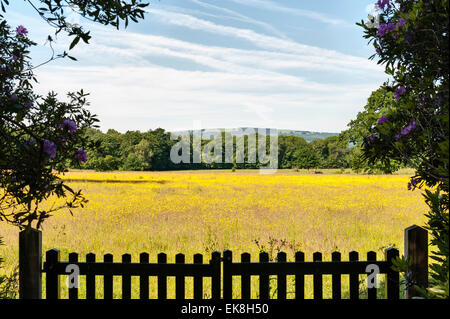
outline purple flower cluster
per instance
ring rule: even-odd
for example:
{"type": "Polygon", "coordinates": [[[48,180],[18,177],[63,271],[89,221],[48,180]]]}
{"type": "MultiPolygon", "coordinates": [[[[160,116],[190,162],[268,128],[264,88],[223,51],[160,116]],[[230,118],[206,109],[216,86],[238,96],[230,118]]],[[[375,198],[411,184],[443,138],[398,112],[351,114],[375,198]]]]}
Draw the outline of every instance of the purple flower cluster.
{"type": "Polygon", "coordinates": [[[79,149],[75,152],[74,156],[78,161],[82,162],[86,162],[87,160],[87,155],[86,151],[80,148],[81,149],[79,149]]]}
{"type": "Polygon", "coordinates": [[[77,127],[75,122],[71,120],[67,119],[63,121],[63,122],[60,126],[61,129],[66,129],[71,133],[75,133],[77,131],[77,127]]]}
{"type": "Polygon", "coordinates": [[[399,86],[395,91],[395,93],[394,93],[396,101],[399,101],[400,100],[400,96],[405,94],[406,90],[404,86],[399,86]]]}
{"type": "Polygon", "coordinates": [[[56,145],[52,142],[48,140],[44,140],[43,149],[44,152],[52,159],[56,157],[56,145]]]}
{"type": "Polygon", "coordinates": [[[28,31],[24,26],[20,25],[16,28],[16,35],[21,36],[25,35],[29,32],[28,31]]]}
{"type": "Polygon", "coordinates": [[[385,6],[386,7],[388,11],[391,7],[391,3],[390,5],[389,0],[378,0],[376,4],[378,8],[382,9],[380,10],[385,10],[385,6]]]}
{"type": "Polygon", "coordinates": [[[378,37],[384,37],[386,33],[395,29],[395,27],[394,23],[390,22],[386,24],[381,24],[378,29],[377,34],[378,37]]]}
{"type": "Polygon", "coordinates": [[[388,120],[385,116],[381,116],[378,120],[378,122],[377,122],[379,125],[385,123],[389,122],[388,121],[388,120]]]}
{"type": "Polygon", "coordinates": [[[407,135],[416,128],[416,121],[413,120],[410,124],[401,130],[396,136],[396,141],[398,141],[402,136],[406,136],[407,135]]]}
{"type": "Polygon", "coordinates": [[[410,190],[415,189],[418,184],[420,181],[420,180],[415,178],[411,178],[410,182],[408,182],[408,190],[410,190]]]}
{"type": "Polygon", "coordinates": [[[407,22],[406,21],[404,18],[400,18],[397,23],[396,25],[397,27],[401,27],[405,25],[406,25],[407,22]]]}

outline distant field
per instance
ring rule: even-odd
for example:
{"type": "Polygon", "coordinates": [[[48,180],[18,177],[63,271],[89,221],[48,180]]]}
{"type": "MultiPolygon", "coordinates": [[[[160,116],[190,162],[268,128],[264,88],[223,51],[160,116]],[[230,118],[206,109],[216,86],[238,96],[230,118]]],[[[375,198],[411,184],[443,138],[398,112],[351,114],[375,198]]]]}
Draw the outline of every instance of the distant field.
{"type": "MultiPolygon", "coordinates": [[[[296,250],[304,250],[306,260],[312,260],[312,252],[321,251],[325,260],[330,260],[332,251],[339,250],[346,260],[351,249],[358,251],[362,260],[368,251],[374,250],[381,259],[383,247],[394,245],[403,251],[403,229],[413,224],[424,225],[426,208],[421,193],[408,191],[406,186],[412,171],[403,171],[401,175],[354,175],[350,171],[324,170],[322,175],[313,172],[285,170],[272,175],[261,175],[256,171],[221,171],[142,172],[117,172],[103,173],[87,171],[73,171],[65,175],[72,187],[83,190],[90,202],[85,209],[76,210],[73,217],[65,212],[58,213],[43,224],[43,249],[59,248],[65,260],[69,252],[74,251],[83,255],[90,252],[96,253],[99,261],[105,253],[113,253],[117,261],[123,253],[131,253],[133,260],[137,260],[140,252],[149,252],[151,261],[155,262],[157,253],[166,252],[170,263],[174,261],[175,254],[181,252],[186,254],[187,262],[191,262],[193,253],[203,253],[208,255],[215,250],[231,249],[237,257],[243,252],[250,252],[254,261],[262,245],[273,257],[278,250],[286,251],[290,260],[296,250]]],[[[1,222],[0,233],[4,238],[7,246],[0,248],[0,255],[6,259],[5,272],[11,271],[18,260],[17,247],[18,237],[16,229],[1,222]]],[[[306,296],[310,298],[312,281],[308,278],[306,284],[306,296]]],[[[325,299],[331,295],[329,289],[324,294],[325,299]]],[[[150,296],[157,295],[154,288],[150,296]]],[[[172,288],[169,297],[175,296],[172,288]]],[[[134,297],[139,295],[135,288],[134,297]]],[[[103,295],[98,289],[98,297],[103,295]]],[[[120,286],[120,278],[116,285],[120,286]]]]}

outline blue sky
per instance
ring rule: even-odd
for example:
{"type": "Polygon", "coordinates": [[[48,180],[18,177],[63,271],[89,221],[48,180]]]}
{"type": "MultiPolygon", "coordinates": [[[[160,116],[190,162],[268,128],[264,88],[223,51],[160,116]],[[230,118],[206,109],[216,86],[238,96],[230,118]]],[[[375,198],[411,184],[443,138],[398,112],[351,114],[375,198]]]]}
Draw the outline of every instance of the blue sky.
{"type": "MultiPolygon", "coordinates": [[[[36,87],[41,94],[53,89],[63,97],[66,92],[81,89],[91,93],[89,110],[99,115],[101,130],[114,128],[122,132],[129,130],[146,130],[161,127],[168,130],[192,129],[194,124],[205,128],[262,127],[329,132],[340,132],[362,109],[370,93],[378,88],[387,78],[382,67],[367,59],[374,51],[362,36],[362,30],[354,23],[366,18],[375,0],[309,0],[161,0],[150,2],[146,19],[123,30],[93,24],[75,15],[70,15],[69,22],[81,24],[91,31],[93,38],[90,45],[79,44],[71,53],[79,62],[65,60],[53,62],[35,70],[40,82],[36,87]]],[[[47,35],[53,32],[24,1],[14,0],[8,8],[6,18],[11,26],[24,25],[29,31],[29,37],[39,44],[31,53],[35,66],[50,56],[50,49],[44,45],[47,35]]],[[[69,40],[61,35],[54,46],[59,53],[68,48],[69,40]]]]}

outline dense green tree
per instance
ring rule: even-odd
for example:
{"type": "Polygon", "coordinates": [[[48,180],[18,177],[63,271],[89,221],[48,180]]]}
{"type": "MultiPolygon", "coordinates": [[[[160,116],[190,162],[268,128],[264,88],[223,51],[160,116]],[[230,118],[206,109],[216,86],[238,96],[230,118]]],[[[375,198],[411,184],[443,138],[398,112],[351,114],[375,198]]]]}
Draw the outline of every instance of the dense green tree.
{"type": "Polygon", "coordinates": [[[121,138],[120,152],[121,156],[126,158],[129,153],[133,152],[136,145],[141,141],[143,137],[141,132],[137,131],[128,131],[122,135],[121,138]]]}
{"type": "Polygon", "coordinates": [[[291,168],[296,167],[299,163],[299,159],[303,156],[302,153],[306,153],[308,158],[312,150],[311,146],[306,142],[303,138],[294,136],[280,136],[278,140],[278,150],[279,164],[279,168],[291,168]]]}
{"type": "Polygon", "coordinates": [[[350,154],[351,150],[349,144],[346,140],[341,138],[337,136],[331,136],[324,139],[315,140],[311,142],[311,146],[316,153],[319,161],[319,166],[323,168],[346,168],[350,167],[350,161],[351,163],[350,154]]]}
{"type": "Polygon", "coordinates": [[[122,165],[120,166],[121,168],[121,170],[128,171],[138,171],[142,170],[143,165],[144,165],[135,153],[129,153],[122,165]]]}
{"type": "MultiPolygon", "coordinates": [[[[178,141],[170,139],[170,134],[160,128],[143,133],[136,131],[129,131],[123,134],[113,130],[109,130],[105,133],[95,129],[90,129],[85,133],[91,141],[100,144],[96,149],[88,152],[89,161],[82,167],[99,170],[113,169],[130,170],[164,170],[197,169],[232,169],[255,169],[265,166],[259,150],[261,141],[266,141],[266,155],[274,148],[269,144],[275,142],[267,136],[261,137],[256,133],[236,137],[222,131],[222,139],[201,139],[201,147],[204,152],[201,163],[193,163],[193,136],[190,137],[190,163],[172,163],[170,156],[171,148],[178,141]],[[226,163],[225,144],[232,145],[232,157],[226,163]],[[223,151],[221,155],[214,156],[214,148],[223,151]],[[204,148],[209,146],[209,160],[205,156],[208,151],[204,148]],[[107,156],[112,156],[105,162],[107,156]],[[248,156],[253,153],[257,155],[248,156]]],[[[349,144],[334,136],[321,140],[316,140],[311,143],[306,142],[303,138],[295,136],[278,136],[278,152],[279,168],[349,168],[351,161],[349,144]]]]}
{"type": "Polygon", "coordinates": [[[142,139],[134,148],[134,153],[139,160],[141,164],[141,166],[140,170],[147,170],[151,168],[151,159],[153,155],[152,149],[150,147],[148,140],[144,139],[142,139]]]}
{"type": "Polygon", "coordinates": [[[391,159],[387,166],[384,161],[379,160],[371,162],[366,158],[361,150],[367,136],[371,134],[373,123],[376,123],[379,118],[395,111],[396,105],[394,94],[383,87],[382,87],[371,93],[368,99],[363,111],[358,113],[356,119],[349,122],[348,127],[350,128],[340,133],[340,139],[349,143],[355,146],[350,155],[349,165],[357,171],[364,171],[370,173],[381,172],[390,174],[391,173],[403,166],[401,162],[391,159]]]}
{"type": "Polygon", "coordinates": [[[307,147],[303,147],[296,151],[293,157],[297,160],[294,164],[297,168],[302,169],[306,169],[317,168],[319,165],[319,161],[316,153],[312,148],[311,146],[307,147]]]}
{"type": "MultiPolygon", "coordinates": [[[[93,168],[98,171],[110,171],[117,170],[119,167],[120,163],[120,159],[116,157],[114,157],[110,155],[106,155],[105,157],[94,157],[92,161],[88,164],[92,166],[92,168],[93,168]]],[[[86,167],[88,167],[87,164],[86,167]]]]}
{"type": "Polygon", "coordinates": [[[158,128],[152,131],[148,131],[145,135],[146,140],[149,142],[149,146],[151,150],[152,154],[150,160],[149,167],[153,170],[164,170],[169,169],[174,167],[169,159],[170,157],[170,151],[171,147],[176,143],[170,139],[170,134],[166,132],[163,128],[158,128]]]}

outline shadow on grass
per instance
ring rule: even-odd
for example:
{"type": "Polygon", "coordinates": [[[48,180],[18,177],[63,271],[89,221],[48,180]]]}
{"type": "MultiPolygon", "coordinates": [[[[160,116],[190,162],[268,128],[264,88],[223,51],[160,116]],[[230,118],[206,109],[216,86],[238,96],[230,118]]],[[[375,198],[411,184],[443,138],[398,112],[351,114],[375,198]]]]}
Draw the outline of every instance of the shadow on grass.
{"type": "Polygon", "coordinates": [[[150,183],[165,184],[170,182],[171,181],[161,180],[121,180],[101,179],[103,180],[95,179],[96,180],[90,179],[64,179],[64,181],[69,182],[73,182],[94,183],[126,183],[133,184],[150,183]]]}

